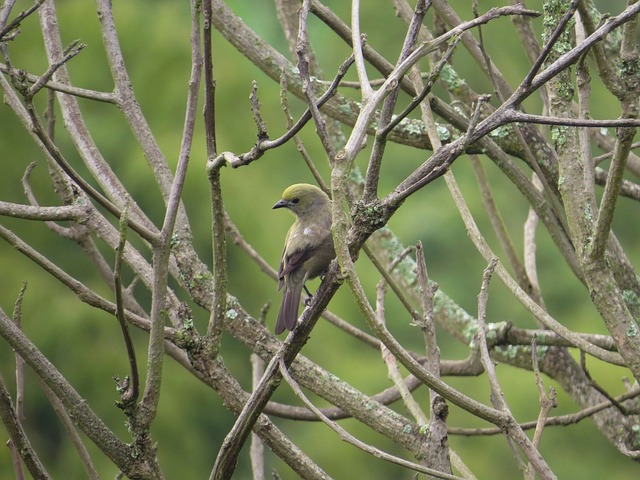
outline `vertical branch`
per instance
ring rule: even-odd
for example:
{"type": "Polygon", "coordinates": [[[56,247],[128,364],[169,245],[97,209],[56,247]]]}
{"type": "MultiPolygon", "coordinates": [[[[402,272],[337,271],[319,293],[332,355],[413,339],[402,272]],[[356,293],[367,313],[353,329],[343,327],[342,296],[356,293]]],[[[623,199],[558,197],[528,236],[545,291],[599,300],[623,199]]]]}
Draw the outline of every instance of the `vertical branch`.
{"type": "MultiPolygon", "coordinates": [[[[16,398],[15,413],[16,421],[21,425],[24,420],[24,360],[16,351],[15,356],[16,398]]],[[[19,449],[14,441],[9,440],[8,444],[11,451],[13,461],[17,480],[25,480],[25,475],[19,449]]],[[[22,308],[22,304],[28,283],[23,282],[15,304],[13,315],[13,319],[17,327],[21,330],[22,308]]]]}
{"type": "Polygon", "coordinates": [[[326,122],[320,112],[315,92],[313,91],[310,73],[310,61],[308,49],[307,20],[310,7],[310,0],[305,0],[300,10],[299,28],[296,52],[298,56],[298,67],[302,84],[302,90],[307,101],[308,107],[314,121],[318,136],[329,159],[330,164],[333,165],[336,157],[336,153],[327,128],[326,122]]]}
{"type": "MultiPolygon", "coordinates": [[[[18,421],[22,422],[24,418],[24,360],[16,351],[15,355],[16,369],[16,412],[18,421]]],[[[17,327],[20,329],[22,328],[21,322],[22,318],[22,305],[27,286],[26,280],[23,283],[16,300],[13,315],[13,319],[17,327]]]]}
{"type": "MultiPolygon", "coordinates": [[[[625,171],[627,162],[636,131],[634,127],[619,127],[616,132],[617,138],[605,187],[595,224],[595,233],[590,255],[594,260],[603,259],[609,237],[613,217],[625,171]]],[[[621,50],[621,76],[620,80],[624,87],[620,97],[622,111],[621,118],[637,118],[639,109],[640,83],[638,77],[640,70],[637,47],[637,17],[633,17],[623,28],[621,50]]],[[[635,4],[639,0],[628,0],[627,6],[635,4]]]]}
{"type": "MultiPolygon", "coordinates": [[[[438,285],[430,283],[422,243],[418,242],[416,246],[416,262],[419,288],[421,293],[420,297],[422,305],[422,318],[420,324],[424,339],[427,352],[427,362],[424,367],[440,379],[440,353],[436,337],[436,324],[433,299],[438,285]]],[[[429,442],[433,447],[435,467],[439,470],[450,471],[452,465],[467,478],[476,478],[473,474],[455,451],[449,448],[446,424],[448,413],[448,405],[442,396],[430,388],[429,390],[430,412],[429,442]]]]}
{"type": "MultiPolygon", "coordinates": [[[[262,440],[255,432],[251,434],[250,455],[253,478],[255,480],[265,480],[264,445],[262,440]]],[[[250,356],[250,360],[252,368],[252,389],[255,389],[264,373],[266,364],[264,360],[254,352],[250,356]]],[[[263,324],[270,305],[266,304],[262,308],[260,320],[263,324]]]]}
{"type": "Polygon", "coordinates": [[[430,285],[422,243],[418,242],[416,245],[416,261],[422,311],[422,316],[420,326],[424,337],[428,362],[425,367],[435,375],[440,376],[440,351],[437,344],[435,326],[435,319],[433,307],[433,302],[434,292],[437,288],[436,284],[430,285]]]}
{"type": "MultiPolygon", "coordinates": [[[[403,379],[397,364],[397,359],[382,342],[380,345],[382,358],[387,366],[388,375],[398,391],[407,409],[411,414],[420,428],[424,428],[428,425],[429,421],[418,403],[413,397],[403,379]]],[[[378,283],[376,290],[376,315],[378,323],[382,325],[386,323],[385,315],[384,300],[386,292],[386,283],[385,279],[381,279],[378,283]]]]}
{"type": "Polygon", "coordinates": [[[557,406],[555,399],[555,390],[552,386],[548,395],[545,391],[543,379],[539,369],[538,355],[536,339],[534,338],[531,349],[532,355],[532,363],[536,381],[536,385],[538,390],[540,403],[540,412],[536,423],[536,427],[532,442],[534,446],[538,447],[540,442],[545,425],[550,411],[557,406]]]}
{"type": "Polygon", "coordinates": [[[191,143],[195,123],[200,69],[198,42],[193,40],[194,36],[199,36],[198,18],[195,5],[192,5],[192,49],[193,62],[183,138],[180,155],[176,171],[167,200],[167,207],[161,230],[157,240],[153,245],[153,290],[151,312],[150,316],[151,326],[149,337],[147,372],[147,379],[144,395],[141,402],[140,426],[144,429],[148,429],[156,414],[160,395],[164,354],[164,322],[166,315],[166,308],[171,240],[174,230],[180,206],[182,192],[190,157],[191,143]]]}
{"type": "Polygon", "coordinates": [[[116,300],[116,316],[119,322],[126,348],[130,366],[130,373],[131,385],[127,381],[122,385],[118,385],[120,389],[124,408],[127,409],[137,401],[139,394],[139,378],[136,357],[134,348],[129,331],[124,309],[124,302],[122,294],[122,265],[127,235],[128,206],[125,206],[120,221],[120,232],[119,243],[116,252],[113,280],[116,300]]]}
{"type": "Polygon", "coordinates": [[[166,302],[168,271],[169,243],[163,240],[165,235],[161,235],[162,240],[157,241],[153,247],[152,263],[153,269],[152,296],[150,318],[150,324],[147,365],[147,373],[144,392],[140,403],[139,414],[136,419],[133,429],[134,435],[143,440],[147,437],[150,426],[156,417],[162,379],[164,352],[164,326],[166,315],[166,302]]]}
{"type": "Polygon", "coordinates": [[[365,103],[372,96],[373,92],[371,85],[368,78],[363,52],[363,37],[360,28],[360,0],[352,0],[351,21],[351,38],[356,67],[360,85],[362,92],[362,102],[365,103]]]}
{"type": "Polygon", "coordinates": [[[518,256],[502,216],[495,202],[489,183],[487,176],[477,155],[469,155],[471,165],[480,189],[483,206],[491,223],[493,229],[514,273],[517,280],[523,289],[530,290],[529,280],[524,267],[518,256]]]}
{"type": "MultiPolygon", "coordinates": [[[[523,253],[524,265],[526,276],[529,280],[531,288],[531,295],[540,306],[544,308],[544,304],[537,272],[537,268],[536,257],[537,253],[536,232],[539,218],[533,207],[529,207],[527,218],[524,225],[523,244],[524,244],[523,253]]],[[[533,172],[532,177],[532,184],[535,188],[542,189],[542,185],[537,175],[533,172]]]]}
{"type": "MultiPolygon", "coordinates": [[[[608,179],[611,183],[605,188],[605,194],[598,212],[594,212],[596,203],[595,188],[592,184],[585,188],[584,170],[593,168],[591,158],[576,160],[576,152],[583,154],[587,150],[580,147],[579,138],[574,128],[558,128],[552,129],[557,138],[556,146],[560,176],[559,189],[564,204],[571,237],[591,299],[616,343],[621,357],[636,379],[640,379],[640,337],[629,332],[638,332],[638,325],[629,308],[611,267],[604,254],[608,243],[611,218],[616,201],[630,143],[627,135],[631,132],[625,127],[618,130],[619,135],[616,148],[616,155],[608,179]]],[[[632,62],[626,66],[620,85],[611,78],[606,85],[620,99],[623,116],[632,117],[637,116],[639,83],[637,79],[638,68],[636,48],[626,45],[623,39],[623,48],[632,62]]],[[[573,81],[568,71],[563,71],[547,81],[552,116],[569,118],[573,117],[572,104],[573,90],[569,87],[573,81]]],[[[549,11],[544,25],[554,25],[563,13],[562,11],[549,11]]],[[[628,43],[635,43],[635,22],[631,22],[631,26],[624,28],[624,34],[633,37],[628,43]]],[[[630,13],[639,9],[639,4],[633,4],[624,11],[630,13]]],[[[571,41],[569,33],[565,32],[563,42],[571,41]]],[[[574,50],[589,44],[588,39],[574,50]]],[[[609,23],[605,23],[597,31],[602,31],[609,23]]],[[[587,38],[591,39],[597,34],[593,33],[587,38]]],[[[549,62],[556,60],[550,55],[549,62]]],[[[557,57],[559,52],[551,52],[557,57]]],[[[615,18],[624,17],[624,13],[615,18]]]]}
{"type": "MultiPolygon", "coordinates": [[[[576,84],[577,88],[578,118],[586,120],[590,118],[591,77],[587,60],[589,58],[584,54],[577,63],[576,68],[576,84]]],[[[591,143],[589,137],[589,129],[582,128],[577,131],[580,146],[579,157],[584,166],[583,179],[583,183],[585,191],[590,191],[594,188],[595,182],[595,168],[596,162],[592,159],[591,152],[591,143]]],[[[578,16],[576,20],[576,42],[579,44],[585,41],[586,37],[586,32],[582,22],[583,16],[578,16]]],[[[591,207],[595,210],[595,199],[591,207]]]]}
{"type": "Polygon", "coordinates": [[[478,339],[480,347],[481,360],[487,375],[491,390],[491,399],[495,408],[508,412],[508,408],[504,399],[504,395],[497,379],[495,368],[490,356],[487,341],[486,310],[488,298],[488,289],[490,280],[499,260],[493,258],[485,269],[480,292],[478,296],[478,328],[479,332],[478,339]]]}
{"type": "Polygon", "coordinates": [[[203,33],[204,55],[205,100],[204,112],[205,126],[205,138],[208,157],[213,158],[217,155],[217,151],[215,127],[215,92],[216,84],[213,73],[212,36],[211,37],[212,25],[212,7],[209,1],[202,1],[204,22],[203,33]]]}
{"type": "Polygon", "coordinates": [[[215,91],[216,85],[214,77],[211,29],[212,12],[211,3],[207,0],[204,4],[204,54],[205,98],[204,102],[205,134],[208,163],[207,168],[210,186],[212,209],[213,275],[214,279],[213,296],[210,319],[207,331],[208,347],[213,355],[217,355],[223,327],[224,317],[226,310],[227,285],[226,244],[224,212],[224,207],[221,186],[220,170],[225,164],[223,159],[216,159],[217,153],[215,121],[215,91]]]}
{"type": "Polygon", "coordinates": [[[227,286],[226,242],[225,225],[225,214],[221,187],[220,170],[224,164],[222,161],[214,162],[209,161],[208,174],[210,185],[212,208],[213,272],[214,281],[213,290],[213,298],[209,323],[207,331],[207,337],[210,342],[208,346],[214,355],[218,354],[220,339],[223,328],[224,317],[226,312],[227,286]]]}
{"type": "MultiPolygon", "coordinates": [[[[494,258],[490,262],[484,272],[481,288],[478,298],[478,333],[477,337],[480,349],[480,357],[489,382],[491,393],[491,401],[495,408],[504,412],[512,417],[510,410],[504,398],[504,395],[497,378],[495,367],[491,359],[487,342],[486,310],[488,298],[488,289],[490,280],[497,264],[498,260],[494,258]]],[[[511,438],[506,435],[506,439],[523,473],[528,474],[527,469],[519,455],[511,438]]]]}

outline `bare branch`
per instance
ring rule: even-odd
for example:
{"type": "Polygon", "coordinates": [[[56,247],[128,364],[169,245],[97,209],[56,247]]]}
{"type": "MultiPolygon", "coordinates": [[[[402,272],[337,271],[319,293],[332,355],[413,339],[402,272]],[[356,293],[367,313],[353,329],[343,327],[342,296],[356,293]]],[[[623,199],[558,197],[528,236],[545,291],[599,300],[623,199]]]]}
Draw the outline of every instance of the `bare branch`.
{"type": "Polygon", "coordinates": [[[126,348],[130,369],[130,375],[131,385],[126,378],[124,383],[117,386],[121,392],[123,410],[128,411],[134,403],[137,402],[139,394],[139,375],[136,358],[135,351],[128,327],[127,321],[125,317],[123,296],[122,291],[122,266],[127,235],[127,223],[128,209],[125,205],[122,218],[120,220],[120,240],[116,252],[116,256],[114,268],[113,280],[116,298],[116,315],[119,322],[126,348]]]}
{"type": "Polygon", "coordinates": [[[280,370],[286,382],[294,391],[299,398],[301,398],[307,407],[315,413],[323,422],[340,435],[341,439],[375,456],[421,473],[428,474],[436,478],[455,480],[460,480],[462,478],[419,465],[388,454],[374,447],[369,446],[358,440],[334,422],[325,417],[307,398],[297,384],[289,374],[285,365],[281,363],[280,370]]]}

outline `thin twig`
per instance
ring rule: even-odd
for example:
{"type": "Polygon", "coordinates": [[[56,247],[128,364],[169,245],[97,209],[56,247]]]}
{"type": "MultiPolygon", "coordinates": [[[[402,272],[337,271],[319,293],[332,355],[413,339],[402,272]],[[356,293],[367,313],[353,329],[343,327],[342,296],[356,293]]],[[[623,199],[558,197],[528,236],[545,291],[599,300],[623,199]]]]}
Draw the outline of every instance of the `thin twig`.
{"type": "MultiPolygon", "coordinates": [[[[531,294],[544,309],[544,303],[541,292],[540,284],[538,279],[536,259],[537,246],[536,239],[536,234],[539,218],[534,209],[529,207],[527,218],[524,224],[523,231],[523,243],[524,247],[523,258],[525,273],[525,278],[529,279],[529,284],[531,288],[531,294]]],[[[538,189],[542,190],[542,185],[537,175],[533,172],[532,177],[532,184],[538,189]]]]}
{"type": "Polygon", "coordinates": [[[124,340],[129,361],[131,383],[126,379],[119,387],[124,408],[127,409],[131,406],[138,400],[139,392],[139,375],[134,346],[130,334],[124,311],[124,303],[122,291],[122,266],[124,254],[124,250],[127,242],[127,218],[129,210],[127,206],[125,206],[120,222],[120,240],[116,252],[115,262],[113,274],[113,279],[116,301],[116,316],[119,322],[124,340]]]}
{"type": "MultiPolygon", "coordinates": [[[[553,426],[567,426],[575,424],[604,410],[613,407],[613,403],[608,400],[585,408],[575,413],[556,416],[552,417],[548,417],[545,423],[546,427],[553,426]]],[[[468,428],[450,427],[448,430],[450,435],[462,435],[466,436],[483,435],[496,435],[505,433],[501,429],[496,427],[484,428],[468,428]]],[[[615,398],[616,402],[620,403],[624,401],[638,397],[640,394],[640,388],[636,388],[628,392],[615,398]]],[[[527,430],[535,429],[538,423],[538,419],[531,421],[520,423],[520,428],[527,430]]]]}
{"type": "Polygon", "coordinates": [[[331,141],[325,120],[320,112],[311,80],[308,49],[307,20],[310,7],[310,0],[304,0],[300,9],[299,30],[297,40],[296,52],[298,60],[298,67],[302,84],[302,91],[305,96],[309,110],[314,121],[317,135],[327,155],[330,165],[333,165],[336,154],[335,149],[331,141]]]}
{"type": "MultiPolygon", "coordinates": [[[[504,394],[497,378],[495,366],[490,357],[489,348],[487,340],[486,314],[489,282],[497,264],[498,260],[494,258],[489,263],[484,272],[482,284],[480,292],[478,296],[478,331],[477,339],[480,347],[480,357],[487,376],[491,392],[490,398],[495,408],[503,412],[513,419],[513,416],[504,397],[504,394]]],[[[529,471],[517,451],[515,444],[515,439],[508,435],[506,439],[511,449],[518,464],[526,476],[529,471]]],[[[535,468],[543,477],[550,478],[554,478],[547,466],[542,464],[538,460],[538,464],[535,468]]],[[[524,453],[530,458],[530,463],[534,461],[533,453],[536,452],[535,448],[524,453]]]]}
{"type": "Polygon", "coordinates": [[[373,92],[372,88],[369,82],[363,55],[363,44],[366,40],[366,36],[362,36],[360,28],[360,0],[352,0],[351,17],[351,39],[358,77],[362,92],[362,99],[363,103],[367,102],[368,98],[372,96],[373,92]]]}
{"type": "MultiPolygon", "coordinates": [[[[434,294],[437,289],[437,284],[430,282],[422,242],[417,242],[416,247],[416,258],[418,282],[422,306],[422,317],[419,326],[423,334],[426,352],[425,367],[437,377],[441,377],[440,364],[441,358],[436,335],[436,325],[433,300],[434,294]]],[[[443,397],[429,388],[429,414],[430,420],[428,434],[429,442],[432,446],[432,465],[443,471],[451,471],[452,465],[456,467],[460,472],[464,472],[466,477],[470,477],[471,472],[456,452],[449,448],[446,424],[449,412],[447,403],[443,397]]]]}
{"type": "Polygon", "coordinates": [[[481,194],[482,204],[500,244],[506,256],[518,282],[524,290],[529,290],[529,282],[525,268],[519,258],[502,216],[496,204],[484,169],[477,155],[469,155],[470,162],[478,184],[481,194]]]}
{"type": "Polygon", "coordinates": [[[609,127],[613,128],[624,127],[636,127],[640,126],[640,119],[634,118],[626,118],[599,120],[588,118],[570,118],[531,114],[516,110],[508,110],[505,114],[506,123],[513,123],[517,122],[524,123],[530,123],[544,125],[552,125],[578,127],[599,128],[604,128],[609,127]]]}
{"type": "Polygon", "coordinates": [[[74,41],[64,50],[62,58],[52,63],[44,74],[29,88],[28,93],[25,97],[29,100],[39,92],[50,80],[58,69],[62,67],[69,61],[81,52],[86,46],[78,41],[74,41]]]}
{"type": "Polygon", "coordinates": [[[548,394],[546,393],[542,376],[539,369],[538,358],[537,344],[535,340],[532,343],[532,364],[539,396],[540,404],[540,411],[536,423],[536,427],[532,442],[535,447],[538,448],[542,437],[542,433],[546,425],[550,411],[557,406],[555,398],[555,389],[551,386],[548,394]]]}
{"type": "Polygon", "coordinates": [[[14,2],[13,1],[5,2],[2,7],[3,18],[1,20],[0,27],[0,41],[4,42],[7,39],[5,38],[10,32],[18,27],[24,19],[25,19],[37,10],[44,1],[45,0],[36,0],[32,6],[18,14],[12,21],[7,24],[6,21],[14,2]]]}
{"type": "MultiPolygon", "coordinates": [[[[213,50],[211,33],[213,10],[210,2],[204,2],[204,52],[205,86],[205,131],[207,158],[207,169],[210,186],[212,214],[213,221],[212,228],[213,271],[214,284],[210,318],[207,330],[207,347],[213,356],[218,354],[226,309],[227,291],[227,278],[225,220],[225,214],[221,183],[221,168],[226,164],[216,160],[217,154],[215,114],[215,99],[216,87],[213,68],[213,50]]],[[[254,116],[259,132],[259,142],[266,134],[266,125],[260,116],[257,95],[257,86],[254,82],[252,93],[252,107],[254,116]]]]}
{"type": "Polygon", "coordinates": [[[208,347],[213,355],[217,355],[220,347],[220,343],[226,311],[227,291],[227,250],[225,228],[225,214],[221,184],[221,166],[212,166],[210,161],[208,168],[208,173],[211,193],[212,215],[213,273],[214,280],[210,320],[207,330],[208,347]]]}
{"type": "MultiPolygon", "coordinates": [[[[49,79],[44,85],[47,89],[86,99],[107,103],[115,104],[116,100],[113,94],[109,92],[104,92],[71,86],[49,79]]],[[[25,78],[28,82],[35,83],[40,81],[41,77],[24,71],[25,78]]],[[[0,72],[9,74],[9,68],[5,63],[0,63],[0,72]]]]}
{"type": "MultiPolygon", "coordinates": [[[[297,133],[293,137],[297,150],[302,156],[308,168],[315,180],[317,185],[326,193],[330,196],[330,189],[326,184],[315,164],[308,153],[301,139],[297,133]]],[[[290,132],[293,127],[293,120],[289,109],[289,105],[287,95],[286,76],[282,74],[280,83],[281,87],[280,94],[281,102],[281,106],[287,121],[287,128],[290,132]]]]}
{"type": "MultiPolygon", "coordinates": [[[[264,449],[264,444],[257,434],[253,433],[252,432],[250,450],[250,454],[253,478],[255,480],[265,480],[264,449]]],[[[254,389],[264,373],[265,367],[265,362],[255,353],[250,354],[250,360],[252,368],[252,386],[254,389]]],[[[264,318],[268,310],[269,306],[267,303],[262,309],[260,319],[263,324],[264,322],[264,318]]]]}
{"type": "MultiPolygon", "coordinates": [[[[24,361],[21,356],[15,353],[15,373],[16,385],[15,412],[16,420],[21,425],[24,421],[24,361]]],[[[23,282],[22,286],[19,292],[16,300],[12,317],[17,327],[20,329],[22,328],[22,305],[27,286],[27,282],[23,282]]],[[[15,442],[9,440],[8,444],[11,450],[12,457],[17,480],[25,480],[25,475],[20,453],[17,448],[15,442]]]]}

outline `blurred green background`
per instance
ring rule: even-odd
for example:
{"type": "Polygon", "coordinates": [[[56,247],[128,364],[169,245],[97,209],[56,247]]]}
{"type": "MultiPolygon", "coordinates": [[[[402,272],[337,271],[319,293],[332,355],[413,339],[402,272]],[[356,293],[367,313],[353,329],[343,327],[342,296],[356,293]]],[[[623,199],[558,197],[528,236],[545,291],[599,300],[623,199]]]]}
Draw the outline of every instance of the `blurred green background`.
{"type": "MultiPolygon", "coordinates": [[[[10,314],[22,282],[29,282],[23,306],[24,330],[70,381],[91,406],[124,439],[128,439],[123,414],[113,405],[118,396],[111,376],[127,374],[126,356],[116,319],[83,304],[56,281],[4,243],[0,241],[0,306],[10,314]]],[[[170,165],[174,168],[180,147],[190,67],[190,2],[139,0],[113,5],[124,55],[141,107],[170,165]]],[[[222,440],[235,420],[215,394],[168,359],[166,365],[160,408],[153,430],[166,478],[207,479],[222,440]]],[[[423,241],[430,275],[450,297],[473,315],[485,262],[473,247],[441,179],[410,198],[389,224],[405,245],[423,241]]],[[[223,191],[228,212],[250,243],[276,268],[290,216],[270,209],[288,184],[314,181],[291,142],[246,168],[223,170],[223,191]]],[[[258,82],[262,111],[273,139],[284,131],[278,87],[215,32],[214,37],[214,72],[217,84],[218,149],[239,153],[251,149],[256,135],[248,100],[252,79],[258,82]]],[[[639,476],[640,469],[603,439],[589,420],[568,428],[546,428],[540,450],[559,478],[623,480],[639,476]]],[[[115,107],[81,99],[81,107],[98,147],[139,204],[159,226],[163,215],[162,202],[137,143],[115,107]]],[[[277,424],[334,478],[411,478],[411,474],[364,454],[342,442],[323,425],[276,420],[277,424]]],[[[350,340],[321,320],[302,353],[370,395],[390,386],[379,353],[350,340]]],[[[580,331],[606,333],[584,290],[566,268],[545,232],[539,231],[538,265],[542,291],[549,311],[567,327],[580,331]]],[[[41,205],[58,203],[49,183],[44,157],[10,109],[0,105],[0,139],[3,173],[0,177],[0,200],[26,203],[20,180],[29,162],[37,162],[31,182],[41,205]]],[[[64,43],[78,39],[88,47],[68,65],[74,85],[108,92],[113,87],[104,52],[94,2],[56,1],[64,43]]],[[[33,374],[26,372],[25,427],[53,478],[82,479],[86,476],[33,374]]],[[[1,222],[84,283],[108,298],[113,296],[72,241],[60,239],[40,223],[1,218],[1,222]]],[[[194,231],[195,246],[204,261],[210,264],[210,205],[202,124],[200,116],[183,199],[194,231]]],[[[503,438],[464,438],[452,436],[449,441],[479,478],[519,479],[519,471],[503,438]]],[[[276,285],[234,246],[229,244],[229,291],[256,317],[266,302],[279,303],[276,285]]],[[[362,2],[362,28],[371,44],[393,62],[404,36],[404,25],[395,15],[391,2],[362,2]]],[[[529,66],[517,41],[510,20],[504,18],[483,27],[488,52],[514,88],[529,66]]],[[[519,421],[538,417],[537,391],[531,374],[502,365],[497,370],[510,406],[519,421]]],[[[488,159],[482,158],[506,223],[520,249],[527,206],[515,188],[508,184],[488,159]]],[[[267,41],[287,55],[288,50],[271,2],[229,2],[234,11],[267,41]]],[[[36,16],[24,21],[20,34],[8,47],[14,65],[37,74],[47,69],[36,16]]],[[[382,173],[381,195],[389,191],[428,156],[428,152],[389,144],[382,173]]],[[[310,19],[310,38],[328,78],[349,53],[348,48],[314,17],[310,19]]],[[[534,321],[495,279],[491,286],[489,321],[510,320],[521,327],[535,327],[534,321]]],[[[639,223],[634,202],[621,198],[614,228],[635,265],[640,263],[639,223]]],[[[497,251],[468,160],[462,156],[452,167],[480,226],[497,251]]],[[[409,348],[422,351],[418,335],[392,295],[387,300],[388,321],[394,334],[409,348]]],[[[223,337],[223,353],[230,370],[250,389],[249,351],[228,336],[223,337]]],[[[628,372],[589,359],[590,371],[597,381],[615,395],[624,391],[621,379],[628,372]]],[[[457,71],[480,93],[491,93],[491,86],[476,73],[476,68],[461,47],[453,60],[457,71]]],[[[447,378],[448,383],[481,401],[490,402],[486,378],[447,378]]],[[[331,309],[359,327],[366,327],[345,287],[331,302],[331,309]]],[[[593,85],[592,110],[593,118],[616,118],[619,108],[599,86],[593,85]]],[[[329,168],[311,124],[302,133],[304,143],[328,182],[329,168]]],[[[343,421],[343,426],[362,439],[399,455],[404,453],[355,421],[343,421]]],[[[56,132],[61,149],[76,169],[85,171],[59,117],[56,132]]],[[[440,331],[439,339],[443,358],[464,358],[467,350],[440,331]]],[[[13,357],[10,347],[0,342],[0,369],[7,383],[13,384],[13,357]]],[[[365,257],[357,262],[371,300],[379,277],[365,257]]],[[[481,426],[480,422],[452,406],[450,420],[451,426],[481,426]]],[[[113,478],[118,471],[89,445],[103,478],[113,478]]],[[[14,476],[8,448],[0,449],[0,479],[14,476]]],[[[277,468],[283,478],[296,478],[286,465],[267,452],[267,468],[277,468]]],[[[335,0],[324,2],[343,18],[349,19],[349,2],[335,0]]],[[[573,412],[577,406],[559,390],[557,414],[573,412]]],[[[140,364],[145,365],[146,335],[134,332],[140,364]]],[[[450,1],[464,19],[472,18],[471,1],[450,1]]],[[[245,451],[234,478],[250,478],[248,457],[245,451]]],[[[202,329],[209,315],[194,306],[195,324],[202,329]]],[[[299,403],[283,385],[274,399],[299,403]]],[[[614,14],[623,8],[623,1],[599,2],[614,14]]],[[[302,112],[302,103],[291,98],[293,112],[302,112]]],[[[366,168],[367,150],[358,158],[359,167],[366,168]]],[[[481,2],[483,10],[506,2],[481,2]]],[[[427,390],[419,389],[416,397],[424,403],[427,390]]],[[[19,0],[15,12],[30,3],[19,0]]],[[[541,11],[541,1],[527,5],[541,11]]],[[[139,288],[143,305],[149,298],[139,288]]],[[[8,439],[0,427],[0,443],[8,439]]],[[[43,108],[44,92],[37,98],[43,108]]],[[[533,100],[527,106],[537,113],[533,100]]],[[[273,311],[266,320],[274,323],[273,311]]]]}

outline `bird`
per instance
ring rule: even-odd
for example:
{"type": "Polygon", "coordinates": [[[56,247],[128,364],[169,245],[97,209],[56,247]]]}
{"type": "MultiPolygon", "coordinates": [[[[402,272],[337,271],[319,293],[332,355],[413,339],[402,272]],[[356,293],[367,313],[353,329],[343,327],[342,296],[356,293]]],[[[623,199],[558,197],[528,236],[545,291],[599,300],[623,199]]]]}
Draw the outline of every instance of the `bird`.
{"type": "Polygon", "coordinates": [[[289,186],[285,189],[280,200],[274,205],[273,209],[287,208],[297,217],[286,236],[278,273],[278,291],[284,289],[275,329],[276,336],[286,330],[294,330],[298,317],[300,296],[307,280],[323,275],[328,269],[331,262],[336,256],[331,232],[332,214],[331,200],[327,194],[318,187],[310,184],[300,183],[289,186]]]}

